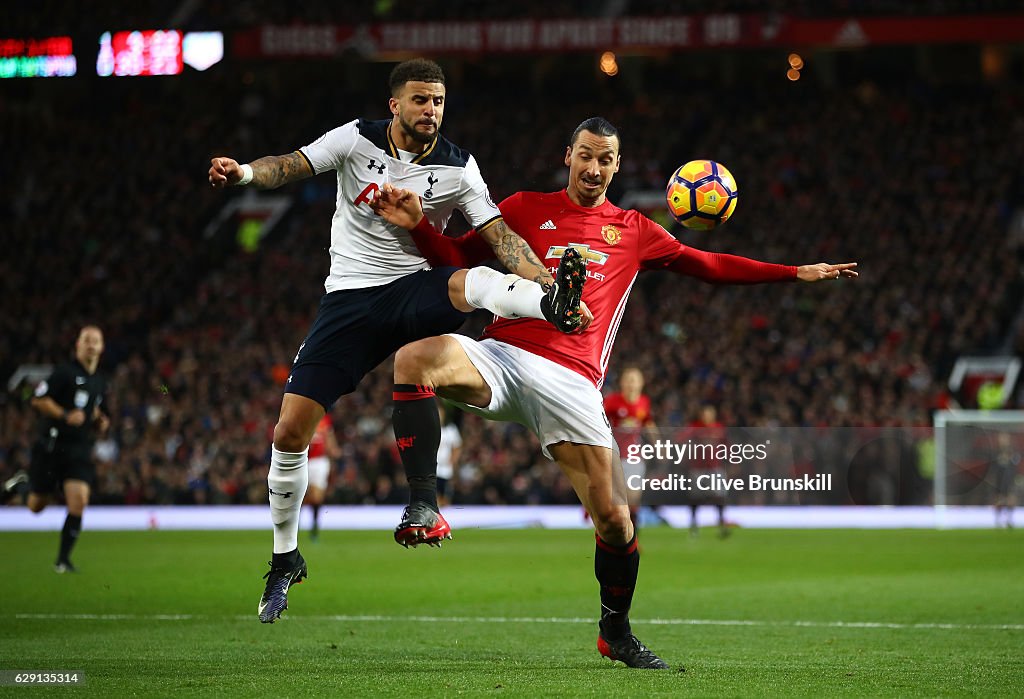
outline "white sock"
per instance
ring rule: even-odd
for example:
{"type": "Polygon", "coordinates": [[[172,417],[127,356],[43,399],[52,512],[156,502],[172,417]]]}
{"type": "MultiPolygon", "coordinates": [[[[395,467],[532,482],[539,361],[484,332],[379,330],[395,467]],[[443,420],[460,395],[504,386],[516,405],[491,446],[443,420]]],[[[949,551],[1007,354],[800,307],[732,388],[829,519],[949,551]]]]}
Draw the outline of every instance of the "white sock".
{"type": "Polygon", "coordinates": [[[297,548],[300,511],[308,483],[308,449],[298,453],[284,452],[272,447],[272,459],[268,476],[269,498],[272,519],[274,526],[274,553],[287,553],[297,548]]]}
{"type": "Polygon", "coordinates": [[[541,299],[545,297],[545,292],[539,284],[514,274],[503,274],[488,267],[474,267],[468,271],[465,281],[465,294],[467,302],[473,307],[486,309],[498,316],[512,319],[524,317],[545,319],[541,309],[541,299]]]}

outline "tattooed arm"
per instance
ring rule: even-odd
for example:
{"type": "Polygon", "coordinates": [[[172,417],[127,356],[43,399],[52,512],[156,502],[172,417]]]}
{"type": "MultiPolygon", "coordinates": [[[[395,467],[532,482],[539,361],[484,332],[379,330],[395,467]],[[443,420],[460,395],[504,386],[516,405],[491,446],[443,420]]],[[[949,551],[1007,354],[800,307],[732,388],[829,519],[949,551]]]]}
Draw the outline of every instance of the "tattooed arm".
{"type": "MultiPolygon", "coordinates": [[[[250,184],[258,189],[275,189],[285,184],[310,177],[314,174],[307,159],[300,152],[296,151],[286,155],[264,157],[250,163],[253,175],[250,184]]],[[[231,158],[218,157],[212,159],[209,174],[210,183],[215,189],[239,183],[243,176],[242,166],[231,158]]]]}
{"type": "Polygon", "coordinates": [[[486,226],[458,239],[447,237],[436,231],[424,216],[419,196],[409,190],[397,188],[385,182],[376,198],[370,202],[370,207],[388,222],[411,231],[416,244],[433,266],[444,265],[468,266],[487,259],[486,255],[487,245],[491,248],[499,261],[511,272],[542,285],[549,285],[555,280],[525,241],[500,218],[486,226]]]}
{"type": "Polygon", "coordinates": [[[510,271],[526,279],[534,281],[546,287],[554,281],[549,271],[537,257],[525,240],[507,226],[503,219],[499,219],[477,232],[492,246],[498,260],[510,271]]]}

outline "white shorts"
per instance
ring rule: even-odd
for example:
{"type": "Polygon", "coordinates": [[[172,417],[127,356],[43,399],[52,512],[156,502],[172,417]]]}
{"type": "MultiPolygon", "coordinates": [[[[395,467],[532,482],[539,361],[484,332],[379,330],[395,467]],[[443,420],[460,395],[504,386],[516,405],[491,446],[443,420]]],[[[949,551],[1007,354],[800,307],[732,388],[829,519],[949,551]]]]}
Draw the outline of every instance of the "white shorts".
{"type": "Polygon", "coordinates": [[[459,343],[491,389],[492,395],[489,405],[484,408],[458,403],[464,410],[492,420],[517,422],[532,430],[540,441],[544,455],[551,458],[548,446],[561,442],[592,445],[614,449],[614,439],[604,411],[602,395],[592,383],[579,374],[552,361],[521,349],[492,339],[477,341],[463,335],[451,334],[459,343]]]}
{"type": "Polygon", "coordinates": [[[308,485],[319,488],[326,491],[330,469],[330,459],[326,456],[312,457],[308,461],[308,485]]]}

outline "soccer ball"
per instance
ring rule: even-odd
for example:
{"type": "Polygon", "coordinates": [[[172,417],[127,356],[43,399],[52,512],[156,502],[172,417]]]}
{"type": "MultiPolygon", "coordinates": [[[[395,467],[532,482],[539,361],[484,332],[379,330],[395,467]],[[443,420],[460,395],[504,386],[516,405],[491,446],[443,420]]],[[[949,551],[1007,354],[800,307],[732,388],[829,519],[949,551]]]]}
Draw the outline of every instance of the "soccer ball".
{"type": "Polygon", "coordinates": [[[722,165],[710,160],[693,160],[678,168],[671,177],[666,188],[666,197],[668,209],[672,216],[685,227],[698,230],[709,230],[727,221],[735,211],[739,192],[732,174],[722,165]]]}

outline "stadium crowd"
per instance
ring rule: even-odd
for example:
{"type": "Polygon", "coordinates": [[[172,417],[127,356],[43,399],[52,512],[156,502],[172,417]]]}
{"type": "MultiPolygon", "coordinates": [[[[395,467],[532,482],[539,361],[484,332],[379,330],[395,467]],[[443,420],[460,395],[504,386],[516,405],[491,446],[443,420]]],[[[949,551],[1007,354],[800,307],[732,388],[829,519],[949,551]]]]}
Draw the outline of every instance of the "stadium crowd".
{"type": "MultiPolygon", "coordinates": [[[[788,263],[857,259],[862,273],[856,284],[714,287],[668,274],[641,275],[619,331],[606,391],[626,364],[641,367],[663,437],[677,436],[703,403],[714,403],[724,424],[768,429],[837,427],[911,429],[931,424],[930,411],[950,400],[943,385],[959,354],[992,350],[1007,338],[1022,298],[1021,251],[1004,243],[1013,213],[1024,197],[1018,164],[1024,157],[1024,91],[1012,85],[935,85],[908,78],[827,91],[810,83],[743,89],[674,91],[671,62],[653,60],[633,81],[569,80],[568,67],[551,66],[518,83],[525,92],[510,107],[504,87],[518,76],[514,65],[462,66],[450,84],[444,134],[474,152],[497,200],[521,189],[553,190],[565,184],[560,155],[570,132],[582,118],[601,113],[623,130],[623,163],[610,194],[615,203],[630,191],[662,190],[669,174],[684,161],[705,156],[728,164],[742,192],[736,217],[716,233],[675,232],[695,247],[788,263]]],[[[53,362],[65,357],[82,322],[97,322],[105,331],[113,431],[97,445],[96,503],[265,503],[268,448],[284,379],[322,291],[335,187],[328,175],[282,191],[294,199],[288,214],[254,251],[240,248],[231,225],[206,230],[228,199],[206,186],[205,172],[210,155],[286,153],[356,115],[385,116],[382,67],[369,68],[361,88],[341,97],[336,85],[274,66],[135,85],[128,98],[120,85],[92,86],[93,99],[36,82],[13,89],[0,104],[0,116],[11,138],[0,171],[9,184],[0,198],[7,252],[0,259],[0,371],[5,379],[21,364],[53,362]]],[[[524,428],[463,417],[464,448],[452,498],[454,503],[574,503],[573,491],[524,428]]],[[[386,363],[332,412],[343,454],[336,464],[328,503],[404,503],[404,483],[390,425],[391,374],[386,363]]],[[[894,455],[844,462],[801,445],[774,466],[778,475],[828,471],[851,485],[820,502],[925,502],[931,490],[914,444],[894,455]]],[[[32,385],[22,381],[0,403],[0,478],[27,466],[36,419],[26,402],[32,385]]],[[[477,314],[462,331],[476,334],[488,319],[477,314]]],[[[793,495],[764,495],[764,502],[787,502],[793,495]]]]}

